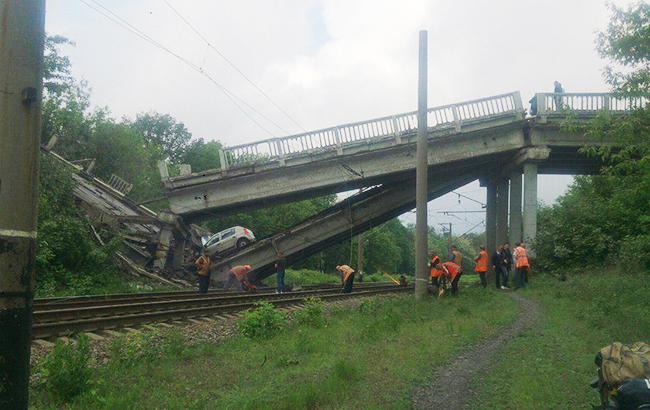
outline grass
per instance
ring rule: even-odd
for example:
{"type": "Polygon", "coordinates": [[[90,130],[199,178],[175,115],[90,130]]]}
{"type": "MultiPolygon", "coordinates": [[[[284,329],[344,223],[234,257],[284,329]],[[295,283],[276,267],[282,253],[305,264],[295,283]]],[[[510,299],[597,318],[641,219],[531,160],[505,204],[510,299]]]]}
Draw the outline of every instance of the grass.
{"type": "Polygon", "coordinates": [[[617,272],[598,273],[594,272],[569,276],[566,282],[561,282],[549,275],[533,277],[531,289],[526,290],[523,294],[539,302],[543,309],[541,324],[513,341],[501,355],[498,363],[481,382],[481,393],[473,408],[493,409],[590,409],[592,404],[598,404],[598,396],[588,384],[596,377],[594,355],[603,347],[615,341],[626,343],[648,340],[650,333],[650,275],[646,273],[625,274],[617,272]]]}
{"type": "MultiPolygon", "coordinates": [[[[462,289],[460,297],[416,303],[411,295],[363,300],[357,309],[335,309],[325,324],[317,327],[295,322],[289,327],[270,339],[252,339],[236,336],[222,343],[179,348],[179,343],[169,344],[175,348],[155,360],[128,360],[127,364],[112,357],[109,364],[96,370],[91,389],[68,404],[70,408],[153,408],[186,409],[213,408],[236,409],[272,408],[277,409],[315,408],[409,408],[411,391],[417,386],[426,383],[434,368],[453,357],[468,345],[483,337],[495,334],[499,328],[513,321],[516,315],[516,302],[501,293],[477,288],[462,289]]],[[[61,403],[48,402],[47,392],[36,387],[32,391],[33,408],[59,408],[61,403]]]]}

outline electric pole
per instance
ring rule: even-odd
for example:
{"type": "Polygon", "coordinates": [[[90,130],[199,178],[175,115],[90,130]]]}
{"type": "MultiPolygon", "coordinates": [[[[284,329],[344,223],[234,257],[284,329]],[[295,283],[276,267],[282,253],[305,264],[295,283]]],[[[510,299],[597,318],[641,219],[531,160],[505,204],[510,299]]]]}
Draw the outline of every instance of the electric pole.
{"type": "Polygon", "coordinates": [[[45,0],[0,0],[0,409],[28,409],[29,366],[33,295],[34,263],[36,240],[38,169],[41,111],[44,36],[45,0]]]}
{"type": "Polygon", "coordinates": [[[363,283],[363,271],[362,267],[363,263],[363,233],[360,233],[357,237],[357,270],[359,274],[359,283],[363,283]]]}
{"type": "Polygon", "coordinates": [[[427,293],[428,271],[427,273],[428,231],[427,211],[428,193],[428,186],[427,175],[428,171],[427,150],[428,131],[427,118],[427,88],[428,84],[427,71],[428,47],[426,30],[420,30],[419,35],[418,105],[417,121],[418,120],[416,164],[416,256],[415,295],[417,300],[423,299],[427,293]]]}

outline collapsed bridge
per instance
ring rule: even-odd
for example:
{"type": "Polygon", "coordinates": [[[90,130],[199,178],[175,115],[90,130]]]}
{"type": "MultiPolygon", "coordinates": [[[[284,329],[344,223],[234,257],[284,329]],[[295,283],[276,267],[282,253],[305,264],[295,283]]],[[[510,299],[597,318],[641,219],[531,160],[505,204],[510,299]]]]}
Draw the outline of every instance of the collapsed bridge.
{"type": "MultiPolygon", "coordinates": [[[[353,196],[314,216],[235,254],[217,261],[213,272],[221,274],[237,264],[251,264],[260,278],[271,275],[273,262],[281,252],[292,264],[351,235],[355,235],[380,224],[414,207],[415,199],[416,111],[289,136],[230,147],[220,151],[220,167],[195,174],[185,165],[180,176],[170,177],[164,163],[160,164],[161,176],[170,207],[170,216],[189,222],[327,194],[343,192],[365,187],[371,189],[353,196]]],[[[570,131],[561,125],[570,115],[573,120],[585,123],[603,110],[613,114],[623,114],[644,104],[644,100],[621,99],[605,93],[556,94],[536,93],[538,108],[534,116],[526,116],[519,92],[505,94],[428,109],[429,134],[428,139],[429,200],[436,198],[477,179],[487,188],[487,216],[488,248],[492,249],[498,241],[534,240],[536,232],[537,174],[595,174],[600,167],[599,160],[580,154],[583,146],[607,144],[611,142],[590,140],[581,131],[570,131]]]]}

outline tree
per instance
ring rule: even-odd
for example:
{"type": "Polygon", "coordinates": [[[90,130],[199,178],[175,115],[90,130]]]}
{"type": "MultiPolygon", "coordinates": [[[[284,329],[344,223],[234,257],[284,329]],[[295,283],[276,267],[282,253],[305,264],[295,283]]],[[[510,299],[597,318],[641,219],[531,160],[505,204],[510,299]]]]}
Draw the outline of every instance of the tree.
{"type": "Polygon", "coordinates": [[[222,147],[221,143],[217,141],[205,142],[201,137],[189,144],[182,156],[181,163],[187,164],[191,165],[193,172],[198,172],[211,169],[218,169],[220,165],[219,151],[222,147]]]}
{"type": "Polygon", "coordinates": [[[150,150],[160,160],[168,159],[173,163],[177,163],[185,154],[190,142],[192,135],[182,122],[177,122],[171,115],[152,112],[138,114],[135,120],[129,124],[132,128],[142,134],[145,143],[150,150]]]}
{"type": "MultiPolygon", "coordinates": [[[[576,126],[593,139],[617,142],[615,146],[606,145],[584,149],[585,153],[602,158],[604,164],[600,176],[577,178],[570,190],[554,206],[542,208],[539,214],[539,229],[536,246],[540,263],[550,268],[592,265],[601,267],[607,261],[622,260],[627,270],[636,267],[650,268],[650,107],[641,105],[629,115],[617,116],[604,111],[590,124],[576,126]]],[[[598,51],[610,61],[605,70],[605,78],[618,96],[631,99],[641,96],[647,98],[650,90],[650,4],[636,3],[625,9],[611,6],[612,18],[606,30],[597,35],[598,51]]]]}

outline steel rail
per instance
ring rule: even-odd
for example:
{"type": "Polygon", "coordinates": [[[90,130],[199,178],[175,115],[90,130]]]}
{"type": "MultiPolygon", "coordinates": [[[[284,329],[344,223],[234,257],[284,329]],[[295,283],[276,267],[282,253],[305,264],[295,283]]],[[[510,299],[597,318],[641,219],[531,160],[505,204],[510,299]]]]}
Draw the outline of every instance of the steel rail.
{"type": "MultiPolygon", "coordinates": [[[[133,303],[139,301],[174,300],[186,298],[187,299],[201,297],[228,296],[246,294],[241,291],[231,290],[215,289],[205,294],[199,294],[196,290],[186,291],[149,292],[128,294],[124,293],[117,294],[95,295],[36,299],[34,303],[34,310],[62,309],[66,308],[90,306],[99,306],[109,304],[114,304],[133,303]]],[[[340,288],[340,284],[322,284],[318,285],[305,285],[296,290],[329,289],[340,288]]],[[[363,288],[375,286],[382,286],[389,282],[371,282],[373,283],[356,284],[355,288],[363,288]]],[[[258,294],[265,294],[275,292],[275,287],[263,287],[258,289],[258,294]]]]}
{"type": "MultiPolygon", "coordinates": [[[[205,316],[238,312],[254,307],[257,301],[248,301],[250,302],[213,305],[151,312],[143,312],[125,315],[90,318],[59,322],[34,323],[32,327],[32,338],[37,339],[66,336],[82,332],[89,332],[159,322],[173,321],[205,316]]],[[[325,300],[334,300],[370,296],[380,294],[405,292],[412,291],[414,287],[395,287],[357,291],[349,294],[337,293],[323,294],[318,297],[325,300]]],[[[265,300],[277,307],[284,307],[303,303],[309,295],[298,297],[291,296],[278,299],[265,300]]]]}
{"type": "MultiPolygon", "coordinates": [[[[35,309],[33,315],[34,324],[53,321],[62,321],[105,316],[128,314],[149,311],[171,310],[188,307],[195,307],[211,305],[220,305],[242,303],[250,301],[266,301],[280,299],[290,294],[277,294],[271,293],[255,294],[245,293],[224,296],[220,295],[214,296],[192,295],[193,297],[169,300],[137,301],[131,303],[105,304],[97,306],[86,306],[56,309],[39,310],[35,309]]],[[[291,292],[291,296],[301,297],[316,296],[340,292],[340,288],[316,289],[291,292]]],[[[363,290],[369,290],[389,288],[395,288],[395,284],[385,284],[380,286],[360,288],[363,290]]]]}

